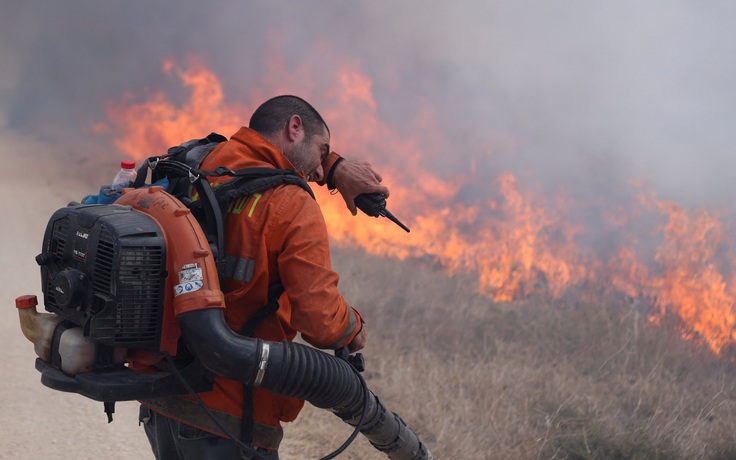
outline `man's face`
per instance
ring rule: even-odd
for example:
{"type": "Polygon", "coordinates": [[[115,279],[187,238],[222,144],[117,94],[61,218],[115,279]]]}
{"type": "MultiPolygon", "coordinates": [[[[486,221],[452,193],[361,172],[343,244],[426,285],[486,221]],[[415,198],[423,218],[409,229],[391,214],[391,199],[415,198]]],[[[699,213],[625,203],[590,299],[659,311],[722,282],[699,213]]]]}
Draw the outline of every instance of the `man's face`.
{"type": "Polygon", "coordinates": [[[293,146],[290,152],[284,152],[286,156],[298,171],[303,172],[308,181],[318,181],[324,178],[324,172],[321,165],[322,161],[329,152],[329,145],[330,137],[326,127],[323,126],[322,132],[314,135],[310,138],[306,138],[301,142],[293,146]]]}

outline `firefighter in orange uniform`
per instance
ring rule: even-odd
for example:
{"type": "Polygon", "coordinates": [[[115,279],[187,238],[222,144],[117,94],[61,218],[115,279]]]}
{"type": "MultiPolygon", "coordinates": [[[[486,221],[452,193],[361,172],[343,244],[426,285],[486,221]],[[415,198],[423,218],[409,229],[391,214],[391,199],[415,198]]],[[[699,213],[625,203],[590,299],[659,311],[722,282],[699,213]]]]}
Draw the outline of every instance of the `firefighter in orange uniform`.
{"type": "MultiPolygon", "coordinates": [[[[282,185],[232,202],[225,221],[226,270],[223,288],[226,303],[225,318],[232,330],[270,341],[293,340],[298,332],[307,343],[322,349],[336,349],[346,346],[353,352],[364,347],[366,340],[365,323],[358,311],[349,306],[338,290],[338,274],[331,269],[328,234],[320,208],[308,192],[298,186],[282,185]],[[277,302],[277,311],[265,315],[264,305],[273,306],[277,302]]],[[[258,450],[255,454],[240,448],[236,442],[226,437],[190,396],[144,401],[141,407],[141,419],[157,460],[184,459],[188,460],[257,458],[278,459],[278,447],[283,435],[280,422],[294,421],[303,405],[302,400],[274,395],[263,389],[251,387],[217,376],[212,392],[199,394],[203,401],[223,423],[258,450]]],[[[357,214],[353,200],[360,193],[389,194],[380,177],[368,163],[343,159],[329,149],[330,135],[327,125],[317,111],[305,101],[295,96],[279,96],[266,101],[252,115],[249,128],[244,127],[212,151],[201,166],[206,171],[223,165],[233,170],[254,167],[294,169],[307,179],[339,190],[352,214],[357,214]]]]}

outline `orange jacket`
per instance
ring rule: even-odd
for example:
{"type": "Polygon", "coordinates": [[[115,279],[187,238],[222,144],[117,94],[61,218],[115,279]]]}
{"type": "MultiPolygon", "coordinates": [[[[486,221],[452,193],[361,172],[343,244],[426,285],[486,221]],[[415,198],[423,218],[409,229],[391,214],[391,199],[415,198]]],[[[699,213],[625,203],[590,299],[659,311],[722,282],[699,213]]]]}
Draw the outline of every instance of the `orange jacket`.
{"type": "MultiPolygon", "coordinates": [[[[328,236],[323,216],[317,203],[306,191],[297,186],[282,185],[269,190],[233,201],[225,222],[226,257],[240,268],[233,278],[226,278],[222,287],[226,301],[225,320],[234,331],[240,331],[247,319],[267,303],[267,292],[270,285],[281,281],[285,289],[278,312],[265,318],[254,335],[268,341],[293,340],[299,331],[303,339],[315,347],[336,349],[349,344],[360,330],[363,322],[359,313],[347,305],[338,288],[338,275],[331,267],[328,236]]],[[[251,167],[295,168],[281,152],[256,132],[244,127],[210,153],[202,165],[203,170],[213,170],[220,165],[234,170],[251,167]]],[[[303,401],[274,395],[257,387],[254,394],[254,423],[280,428],[280,421],[293,421],[303,406],[303,401]]],[[[200,395],[208,407],[238,416],[242,415],[242,383],[216,377],[214,391],[200,395]]]]}

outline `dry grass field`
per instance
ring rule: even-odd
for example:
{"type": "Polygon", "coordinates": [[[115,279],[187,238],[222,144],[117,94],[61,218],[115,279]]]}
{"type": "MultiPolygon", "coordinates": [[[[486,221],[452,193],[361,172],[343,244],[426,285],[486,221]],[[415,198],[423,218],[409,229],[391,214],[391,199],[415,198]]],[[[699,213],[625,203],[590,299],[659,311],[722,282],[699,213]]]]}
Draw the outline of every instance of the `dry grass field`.
{"type": "MultiPolygon", "coordinates": [[[[334,255],[336,268],[342,273],[341,285],[347,297],[363,309],[370,325],[367,379],[371,388],[418,433],[440,459],[736,459],[736,433],[734,364],[727,359],[715,359],[708,351],[681,339],[675,324],[651,325],[646,320],[645,305],[581,288],[556,303],[534,298],[498,305],[476,294],[471,276],[449,278],[429,261],[392,261],[340,249],[334,255]]],[[[312,433],[334,444],[333,429],[312,433]]],[[[310,412],[300,423],[312,425],[310,412]]],[[[362,451],[350,458],[366,458],[362,451]]]]}
{"type": "MultiPolygon", "coordinates": [[[[542,296],[499,305],[477,294],[474,275],[449,277],[431,260],[396,261],[367,255],[351,248],[335,248],[333,257],[345,297],[362,311],[368,322],[367,383],[388,408],[398,413],[425,441],[438,459],[736,459],[736,386],[732,359],[717,359],[696,344],[681,340],[676,324],[650,325],[646,320],[646,304],[602,293],[602,287],[579,287],[553,303],[542,296]]],[[[6,344],[0,351],[8,379],[0,379],[0,459],[124,459],[153,458],[137,422],[134,403],[120,404],[113,424],[106,424],[101,405],[78,396],[55,392],[42,386],[33,365],[33,349],[18,330],[13,300],[18,294],[39,293],[38,273],[33,258],[39,249],[43,228],[51,212],[88,189],[54,177],[54,157],[25,151],[18,142],[19,160],[6,165],[17,171],[35,170],[43,178],[31,189],[18,173],[3,182],[2,210],[7,227],[2,243],[3,276],[1,330],[6,344]]],[[[352,430],[331,414],[308,406],[298,421],[287,427],[282,459],[316,459],[339,446],[352,430]]],[[[360,436],[340,459],[385,459],[360,436]]],[[[80,178],[95,176],[95,165],[67,160],[65,167],[75,166],[80,178]]]]}

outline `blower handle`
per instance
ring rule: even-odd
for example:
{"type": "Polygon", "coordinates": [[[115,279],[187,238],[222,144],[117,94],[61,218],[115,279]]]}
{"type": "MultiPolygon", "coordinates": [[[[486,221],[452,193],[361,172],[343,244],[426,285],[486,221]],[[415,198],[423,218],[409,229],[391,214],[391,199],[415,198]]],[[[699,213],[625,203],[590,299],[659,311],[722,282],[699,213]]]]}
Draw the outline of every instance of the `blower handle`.
{"type": "Polygon", "coordinates": [[[362,353],[358,353],[351,355],[347,345],[343,347],[335,350],[335,356],[340,359],[347,362],[359,372],[361,373],[365,371],[365,359],[362,353]]]}

